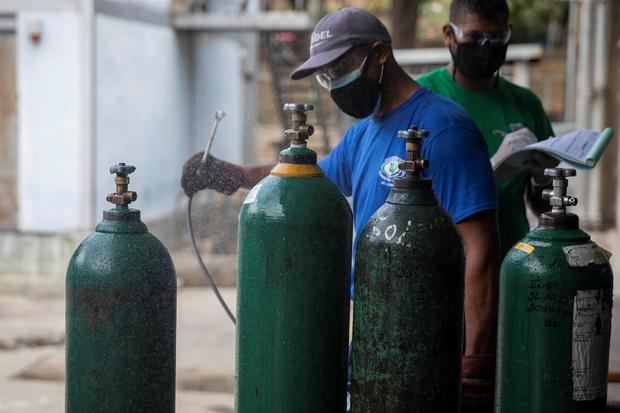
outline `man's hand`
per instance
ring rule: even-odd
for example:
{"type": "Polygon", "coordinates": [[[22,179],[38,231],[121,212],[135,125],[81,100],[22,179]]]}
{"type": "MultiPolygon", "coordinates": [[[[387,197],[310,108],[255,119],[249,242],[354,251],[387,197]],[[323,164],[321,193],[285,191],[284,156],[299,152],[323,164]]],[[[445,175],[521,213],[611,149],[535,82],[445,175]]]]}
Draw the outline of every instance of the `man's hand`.
{"type": "Polygon", "coordinates": [[[529,129],[524,127],[513,132],[506,134],[503,139],[501,144],[495,154],[490,159],[492,166],[494,167],[502,160],[506,158],[513,153],[521,149],[530,144],[537,142],[537,138],[529,129]]]}
{"type": "Polygon", "coordinates": [[[492,413],[493,409],[494,392],[495,384],[495,354],[489,355],[477,355],[463,356],[462,360],[461,377],[461,387],[462,413],[472,412],[481,413],[485,412],[492,413]]]}
{"type": "Polygon", "coordinates": [[[237,191],[243,184],[245,180],[245,172],[243,167],[227,162],[218,159],[209,155],[204,165],[200,166],[203,153],[201,152],[191,157],[183,166],[183,172],[181,182],[184,192],[189,196],[191,196],[200,190],[209,188],[225,194],[230,195],[237,191]]]}

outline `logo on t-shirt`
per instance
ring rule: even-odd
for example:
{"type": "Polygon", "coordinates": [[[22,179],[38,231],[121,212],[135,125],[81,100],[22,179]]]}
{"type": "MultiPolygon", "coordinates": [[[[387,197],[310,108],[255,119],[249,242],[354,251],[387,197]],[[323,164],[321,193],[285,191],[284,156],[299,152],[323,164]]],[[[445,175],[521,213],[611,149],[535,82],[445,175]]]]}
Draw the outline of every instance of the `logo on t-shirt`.
{"type": "Polygon", "coordinates": [[[402,177],[406,174],[398,168],[398,164],[403,160],[397,156],[393,156],[385,159],[380,168],[379,175],[381,179],[381,184],[392,187],[394,183],[394,178],[402,177]]]}

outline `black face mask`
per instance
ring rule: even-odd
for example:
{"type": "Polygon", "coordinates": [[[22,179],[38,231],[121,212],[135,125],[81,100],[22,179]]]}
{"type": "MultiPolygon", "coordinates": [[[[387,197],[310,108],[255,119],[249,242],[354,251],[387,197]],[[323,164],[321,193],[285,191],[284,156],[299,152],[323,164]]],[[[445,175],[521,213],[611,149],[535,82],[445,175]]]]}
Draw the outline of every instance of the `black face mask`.
{"type": "Polygon", "coordinates": [[[483,45],[479,45],[475,43],[457,43],[457,47],[456,54],[449,48],[451,54],[456,68],[466,76],[476,79],[488,78],[495,74],[505,62],[507,49],[508,45],[493,45],[489,44],[483,45]]]}
{"type": "Polygon", "coordinates": [[[381,79],[377,81],[368,76],[364,70],[357,79],[346,85],[340,88],[331,90],[330,93],[332,99],[335,103],[342,111],[351,116],[357,118],[364,118],[372,114],[379,102],[381,91],[381,79]]]}

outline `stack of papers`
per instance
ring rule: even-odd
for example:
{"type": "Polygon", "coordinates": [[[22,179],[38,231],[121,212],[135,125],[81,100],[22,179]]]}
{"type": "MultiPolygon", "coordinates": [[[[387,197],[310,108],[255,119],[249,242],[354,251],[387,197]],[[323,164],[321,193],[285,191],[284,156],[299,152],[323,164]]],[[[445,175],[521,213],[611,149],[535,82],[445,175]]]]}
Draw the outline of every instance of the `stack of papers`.
{"type": "Polygon", "coordinates": [[[607,128],[600,132],[589,130],[579,130],[556,137],[551,137],[545,140],[530,144],[515,150],[496,162],[493,166],[496,180],[507,180],[526,170],[535,170],[539,171],[557,166],[561,161],[579,169],[591,169],[597,164],[613,135],[613,129],[607,128]]]}

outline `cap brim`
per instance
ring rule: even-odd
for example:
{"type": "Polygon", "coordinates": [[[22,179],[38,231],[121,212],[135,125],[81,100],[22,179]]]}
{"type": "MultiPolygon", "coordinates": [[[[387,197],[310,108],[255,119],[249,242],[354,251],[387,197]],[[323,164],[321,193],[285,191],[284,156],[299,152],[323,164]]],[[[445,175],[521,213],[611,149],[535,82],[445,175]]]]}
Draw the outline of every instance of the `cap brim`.
{"type": "Polygon", "coordinates": [[[331,63],[340,57],[353,47],[352,45],[349,45],[323,52],[312,56],[290,74],[290,78],[293,80],[298,80],[306,77],[315,72],[318,68],[331,63]]]}

